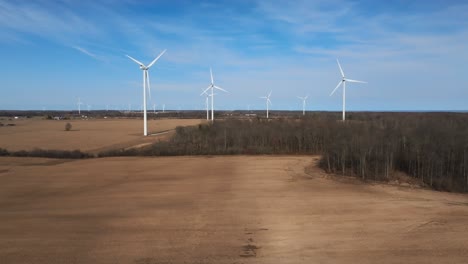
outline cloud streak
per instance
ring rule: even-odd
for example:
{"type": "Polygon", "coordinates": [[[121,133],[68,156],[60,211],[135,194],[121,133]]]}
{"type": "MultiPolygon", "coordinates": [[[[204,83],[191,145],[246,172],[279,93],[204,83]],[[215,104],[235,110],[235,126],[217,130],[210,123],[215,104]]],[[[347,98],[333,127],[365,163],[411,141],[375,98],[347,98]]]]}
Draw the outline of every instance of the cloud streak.
{"type": "Polygon", "coordinates": [[[81,47],[77,46],[75,46],[71,47],[86,55],[94,59],[99,60],[100,60],[96,55],[81,47]]]}

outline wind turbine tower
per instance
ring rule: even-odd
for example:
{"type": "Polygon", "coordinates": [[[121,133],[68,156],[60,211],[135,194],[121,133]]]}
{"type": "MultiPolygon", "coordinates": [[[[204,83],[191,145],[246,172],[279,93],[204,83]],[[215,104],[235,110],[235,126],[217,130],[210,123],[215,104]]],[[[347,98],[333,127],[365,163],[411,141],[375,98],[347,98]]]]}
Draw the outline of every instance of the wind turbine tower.
{"type": "Polygon", "coordinates": [[[337,61],[342,78],[336,87],[329,96],[333,95],[336,90],[342,85],[343,85],[343,105],[342,116],[342,120],[345,121],[345,100],[346,86],[346,82],[355,83],[367,83],[367,82],[350,79],[346,78],[338,59],[337,60],[337,61]]]}
{"type": "Polygon", "coordinates": [[[304,97],[300,97],[298,96],[299,99],[302,100],[303,104],[303,116],[305,115],[305,111],[306,101],[308,97],[308,95],[304,97]]]}
{"type": "Polygon", "coordinates": [[[266,115],[268,120],[269,116],[269,105],[271,105],[272,104],[270,100],[270,98],[272,91],[271,90],[269,94],[268,95],[268,96],[261,97],[259,98],[266,99],[267,115],[266,115]]]}
{"type": "Polygon", "coordinates": [[[83,104],[80,99],[79,97],[78,99],[78,103],[77,101],[79,115],[81,115],[81,104],[83,104]]]}
{"type": "Polygon", "coordinates": [[[214,85],[214,80],[211,67],[210,68],[211,84],[203,91],[201,95],[205,94],[203,93],[207,94],[208,91],[211,90],[211,93],[208,95],[211,96],[211,121],[214,122],[214,89],[217,89],[225,92],[229,92],[218,86],[214,85]]]}
{"type": "Polygon", "coordinates": [[[148,136],[147,123],[147,115],[146,90],[146,86],[148,86],[148,93],[151,100],[150,86],[149,75],[149,71],[148,73],[149,68],[153,66],[156,62],[166,51],[167,50],[165,50],[158,55],[148,66],[145,66],[144,64],[128,55],[125,55],[139,65],[140,69],[143,71],[143,102],[144,122],[144,136],[148,136]]]}

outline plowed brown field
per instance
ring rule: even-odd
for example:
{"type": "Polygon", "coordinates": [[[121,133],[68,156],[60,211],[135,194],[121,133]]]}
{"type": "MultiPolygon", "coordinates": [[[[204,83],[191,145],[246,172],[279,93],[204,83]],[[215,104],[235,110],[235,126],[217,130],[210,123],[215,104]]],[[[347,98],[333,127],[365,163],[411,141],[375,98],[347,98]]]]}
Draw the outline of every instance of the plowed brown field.
{"type": "MultiPolygon", "coordinates": [[[[78,149],[82,151],[93,152],[115,148],[122,148],[154,142],[168,136],[166,135],[143,137],[143,121],[138,119],[101,119],[79,120],[61,120],[19,119],[21,120],[2,121],[4,124],[12,123],[16,126],[6,126],[0,127],[0,148],[4,148],[12,151],[23,150],[31,150],[35,148],[62,150],[73,150],[78,149]],[[72,123],[72,130],[66,132],[64,128],[67,122],[72,123]]],[[[178,126],[188,126],[198,124],[205,121],[197,119],[161,119],[161,120],[148,120],[148,130],[150,134],[174,129],[178,126]]]]}
{"type": "Polygon", "coordinates": [[[351,180],[344,182],[331,179],[315,166],[318,157],[304,156],[225,156],[217,157],[111,158],[72,161],[30,158],[0,158],[0,263],[123,263],[144,264],[177,263],[422,263],[466,263],[468,259],[468,196],[459,194],[441,193],[427,190],[381,185],[368,185],[351,180]]]}

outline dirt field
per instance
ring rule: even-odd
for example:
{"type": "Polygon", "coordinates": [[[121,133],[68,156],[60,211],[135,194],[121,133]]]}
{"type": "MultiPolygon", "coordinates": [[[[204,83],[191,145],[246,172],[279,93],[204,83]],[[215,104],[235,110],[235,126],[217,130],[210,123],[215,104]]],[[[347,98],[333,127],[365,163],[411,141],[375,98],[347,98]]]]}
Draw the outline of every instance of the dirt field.
{"type": "Polygon", "coordinates": [[[407,263],[466,263],[468,259],[468,196],[391,186],[362,184],[354,181],[345,182],[329,179],[315,166],[305,170],[316,157],[291,156],[286,157],[248,156],[217,157],[113,158],[69,161],[44,159],[0,158],[0,263],[123,263],[146,264],[175,263],[407,263]]]}
{"type": "MultiPolygon", "coordinates": [[[[157,136],[143,137],[143,121],[138,119],[101,119],[79,120],[63,120],[19,119],[21,120],[3,121],[3,123],[13,123],[17,126],[6,127],[8,126],[0,127],[0,147],[10,150],[30,150],[35,148],[65,150],[72,150],[79,149],[83,151],[93,152],[97,152],[115,147],[127,147],[157,141],[162,136],[157,136]],[[64,131],[65,125],[69,121],[72,125],[72,131],[64,131]]],[[[160,120],[148,120],[148,129],[149,133],[156,133],[173,129],[178,126],[186,126],[199,124],[204,121],[197,119],[164,119],[160,120]]]]}

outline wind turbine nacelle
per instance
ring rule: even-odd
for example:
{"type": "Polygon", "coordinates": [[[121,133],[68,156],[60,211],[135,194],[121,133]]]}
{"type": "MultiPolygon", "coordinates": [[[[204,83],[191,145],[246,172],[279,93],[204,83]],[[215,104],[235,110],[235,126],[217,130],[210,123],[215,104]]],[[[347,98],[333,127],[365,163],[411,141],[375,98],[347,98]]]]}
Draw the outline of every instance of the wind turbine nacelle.
{"type": "Polygon", "coordinates": [[[143,70],[147,70],[147,67],[146,67],[142,65],[140,65],[140,69],[143,70]]]}

